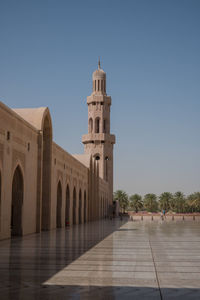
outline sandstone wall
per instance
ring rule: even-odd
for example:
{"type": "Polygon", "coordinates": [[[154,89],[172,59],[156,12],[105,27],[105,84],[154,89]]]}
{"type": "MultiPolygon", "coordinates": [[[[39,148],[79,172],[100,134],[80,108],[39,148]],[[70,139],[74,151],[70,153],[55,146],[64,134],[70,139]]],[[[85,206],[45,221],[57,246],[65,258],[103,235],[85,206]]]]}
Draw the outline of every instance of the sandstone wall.
{"type": "Polygon", "coordinates": [[[19,166],[23,176],[24,195],[22,209],[22,222],[23,234],[31,233],[36,231],[36,206],[37,176],[37,130],[32,126],[26,122],[10,109],[0,102],[0,161],[1,183],[0,216],[0,238],[6,238],[10,237],[10,233],[12,193],[12,182],[15,169],[19,166]]]}
{"type": "Polygon", "coordinates": [[[62,188],[62,226],[64,226],[65,220],[66,194],[67,185],[69,187],[70,195],[70,216],[69,223],[73,225],[73,194],[75,190],[76,196],[76,224],[83,223],[84,221],[84,202],[86,199],[86,219],[87,221],[88,191],[88,168],[85,166],[55,143],[53,143],[52,168],[52,200],[51,213],[52,215],[51,228],[56,228],[56,216],[57,194],[58,182],[60,181],[62,188]],[[81,201],[81,215],[79,219],[79,205],[81,201]]]}
{"type": "Polygon", "coordinates": [[[19,227],[16,235],[23,235],[66,226],[66,223],[72,225],[96,220],[107,215],[109,192],[109,184],[99,177],[99,171],[97,163],[94,159],[89,160],[86,165],[52,141],[52,130],[51,117],[48,108],[26,109],[20,109],[12,110],[0,101],[0,239],[9,238],[13,232],[13,215],[15,223],[19,221],[19,227]]]}

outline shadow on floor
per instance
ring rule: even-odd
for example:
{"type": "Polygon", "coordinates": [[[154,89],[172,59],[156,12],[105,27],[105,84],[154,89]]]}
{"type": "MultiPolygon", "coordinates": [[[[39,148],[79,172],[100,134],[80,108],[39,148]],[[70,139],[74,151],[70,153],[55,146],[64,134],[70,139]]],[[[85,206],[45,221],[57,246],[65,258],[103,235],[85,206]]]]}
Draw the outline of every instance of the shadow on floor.
{"type": "Polygon", "coordinates": [[[14,300],[23,299],[58,299],[55,292],[63,289],[60,287],[46,287],[41,285],[47,280],[93,247],[115,231],[128,221],[128,218],[124,218],[123,221],[119,220],[108,220],[93,222],[86,224],[76,225],[70,228],[59,229],[38,234],[29,235],[24,237],[16,237],[9,240],[0,241],[0,299],[16,299],[14,300]],[[46,294],[46,291],[51,291],[52,295],[46,294]],[[42,298],[40,298],[40,292],[43,294],[42,298]]]}

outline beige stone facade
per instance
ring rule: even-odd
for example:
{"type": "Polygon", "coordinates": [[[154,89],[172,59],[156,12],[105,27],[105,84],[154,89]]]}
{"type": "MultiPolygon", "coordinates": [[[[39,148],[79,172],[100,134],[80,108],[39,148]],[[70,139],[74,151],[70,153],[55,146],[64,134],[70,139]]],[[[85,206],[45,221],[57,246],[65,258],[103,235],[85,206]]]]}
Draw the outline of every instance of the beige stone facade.
{"type": "MultiPolygon", "coordinates": [[[[99,120],[99,132],[89,132],[87,136],[83,137],[83,142],[85,146],[85,153],[81,155],[72,155],[53,142],[52,125],[50,113],[48,108],[24,109],[11,109],[0,101],[0,239],[8,238],[17,235],[23,235],[63,227],[67,224],[78,224],[99,219],[108,215],[108,207],[112,202],[113,180],[113,152],[114,136],[109,134],[110,122],[110,109],[111,99],[105,94],[105,86],[106,82],[104,76],[104,82],[96,83],[99,87],[103,93],[99,91],[95,92],[87,98],[92,100],[92,107],[89,103],[91,100],[87,100],[89,110],[88,119],[89,123],[98,116],[99,120]],[[106,129],[103,133],[103,119],[106,129]],[[96,159],[98,153],[100,160],[96,159]]],[[[99,67],[96,73],[102,72],[99,67]]]]}

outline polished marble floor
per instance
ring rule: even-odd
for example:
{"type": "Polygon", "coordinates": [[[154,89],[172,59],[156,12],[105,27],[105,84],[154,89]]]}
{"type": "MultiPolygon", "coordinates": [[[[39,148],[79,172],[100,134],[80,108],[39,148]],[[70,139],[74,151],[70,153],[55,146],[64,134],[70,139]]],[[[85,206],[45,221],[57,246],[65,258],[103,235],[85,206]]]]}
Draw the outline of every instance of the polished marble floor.
{"type": "Polygon", "coordinates": [[[71,228],[56,230],[0,242],[0,299],[24,300],[41,299],[59,300],[70,299],[90,300],[139,299],[200,299],[200,222],[185,221],[173,222],[160,221],[156,222],[148,222],[140,221],[132,222],[125,218],[123,221],[117,220],[106,220],[75,226],[71,228]]]}

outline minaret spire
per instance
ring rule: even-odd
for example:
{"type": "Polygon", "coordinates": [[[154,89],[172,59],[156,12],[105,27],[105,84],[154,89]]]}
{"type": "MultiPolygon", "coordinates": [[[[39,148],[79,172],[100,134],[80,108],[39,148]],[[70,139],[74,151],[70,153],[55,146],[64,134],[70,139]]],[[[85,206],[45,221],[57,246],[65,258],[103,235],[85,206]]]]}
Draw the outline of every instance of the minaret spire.
{"type": "Polygon", "coordinates": [[[100,58],[99,56],[98,65],[98,69],[102,68],[100,66],[100,58]]]}

